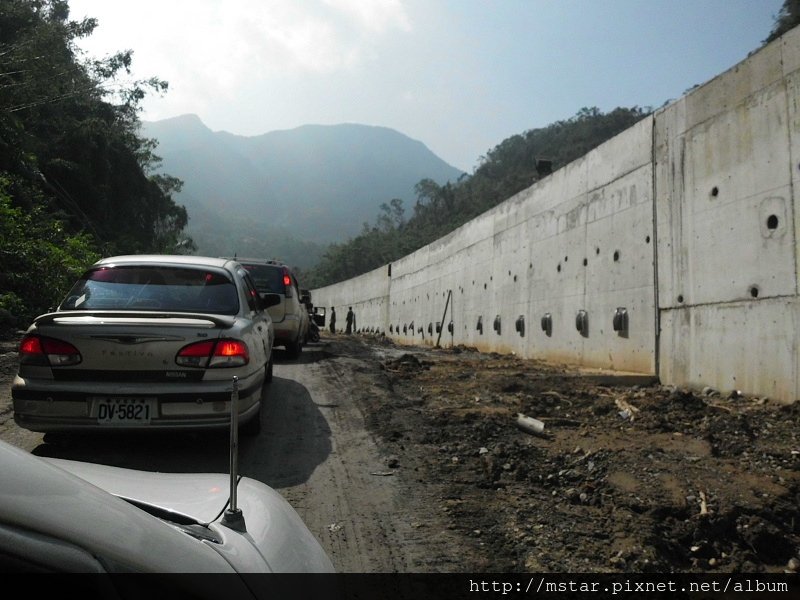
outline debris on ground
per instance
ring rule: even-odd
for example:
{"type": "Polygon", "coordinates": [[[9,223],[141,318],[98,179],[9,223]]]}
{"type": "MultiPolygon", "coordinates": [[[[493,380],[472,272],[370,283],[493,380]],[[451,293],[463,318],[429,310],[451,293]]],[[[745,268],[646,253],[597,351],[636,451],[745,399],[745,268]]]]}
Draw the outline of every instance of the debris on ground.
{"type": "MultiPolygon", "coordinates": [[[[583,376],[577,370],[513,356],[482,353],[469,349],[397,348],[392,360],[376,360],[375,380],[392,391],[391,401],[362,406],[368,426],[388,453],[402,463],[397,475],[419,482],[432,497],[430,502],[468,542],[463,550],[467,572],[796,572],[800,565],[800,405],[781,405],[765,399],[708,389],[699,391],[659,385],[620,385],[583,376]],[[517,424],[520,415],[541,423],[526,431],[517,424]],[[530,434],[540,427],[547,437],[530,434]]],[[[334,353],[355,353],[366,361],[377,347],[385,354],[390,341],[361,336],[333,344],[334,353]]]]}

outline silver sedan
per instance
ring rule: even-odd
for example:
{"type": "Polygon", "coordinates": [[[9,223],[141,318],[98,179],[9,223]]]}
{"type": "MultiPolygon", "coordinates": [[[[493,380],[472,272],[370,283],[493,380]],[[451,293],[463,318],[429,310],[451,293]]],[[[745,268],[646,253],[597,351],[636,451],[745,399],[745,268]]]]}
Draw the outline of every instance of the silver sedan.
{"type": "Polygon", "coordinates": [[[95,263],[74,285],[57,310],[37,317],[26,332],[19,349],[20,366],[12,387],[14,417],[17,425],[36,432],[138,429],[207,429],[228,427],[234,377],[239,384],[239,422],[245,435],[259,433],[262,387],[272,379],[274,330],[268,311],[269,298],[261,299],[247,271],[235,260],[179,255],[133,255],[107,258],[95,263]]]}
{"type": "MultiPolygon", "coordinates": [[[[138,574],[257,573],[331,573],[335,569],[326,553],[292,506],[277,491],[262,483],[244,476],[236,480],[238,520],[227,520],[231,503],[230,478],[224,474],[156,473],[54,458],[40,458],[0,440],[0,468],[3,484],[0,488],[0,573],[134,573],[138,574]]],[[[223,590],[208,589],[209,580],[195,577],[164,580],[187,589],[154,589],[154,597],[231,598],[252,598],[260,596],[249,589],[247,580],[234,576],[221,583],[223,590]]],[[[33,577],[25,583],[28,594],[36,584],[53,585],[59,583],[33,577]]],[[[117,590],[116,594],[107,593],[89,597],[130,598],[117,590]]],[[[126,580],[87,582],[125,584],[126,580]]],[[[70,580],[69,587],[83,582],[70,580]]]]}

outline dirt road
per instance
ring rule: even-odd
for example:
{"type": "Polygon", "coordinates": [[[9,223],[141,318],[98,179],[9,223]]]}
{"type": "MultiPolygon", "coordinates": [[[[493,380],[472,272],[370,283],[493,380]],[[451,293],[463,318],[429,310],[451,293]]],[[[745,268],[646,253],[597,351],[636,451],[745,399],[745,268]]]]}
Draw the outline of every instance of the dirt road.
{"type": "MultiPolygon", "coordinates": [[[[371,573],[460,571],[458,555],[453,556],[449,549],[458,545],[444,522],[427,513],[427,506],[388,463],[365,426],[360,404],[388,401],[386,390],[374,385],[358,359],[330,354],[325,343],[308,346],[297,361],[288,360],[278,349],[273,381],[266,392],[261,435],[256,438],[240,438],[240,473],[264,482],[283,493],[327,550],[338,572],[371,573]]],[[[74,459],[139,469],[166,472],[228,472],[228,434],[175,434],[49,437],[18,428],[13,421],[10,400],[10,383],[16,368],[15,345],[8,340],[0,350],[0,438],[38,455],[74,459]]]]}
{"type": "Polygon", "coordinates": [[[366,404],[391,402],[387,390],[373,380],[373,376],[360,360],[342,353],[330,354],[330,344],[315,344],[305,348],[299,361],[282,361],[276,365],[276,378],[269,391],[264,430],[258,441],[246,448],[243,458],[243,473],[261,480],[281,491],[298,511],[329,553],[338,571],[364,573],[460,570],[449,551],[447,523],[427,515],[427,505],[414,489],[419,483],[402,478],[366,427],[361,407],[366,404]]]}
{"type": "MultiPolygon", "coordinates": [[[[780,406],[765,398],[749,398],[724,390],[693,391],[600,378],[565,368],[462,348],[444,350],[398,347],[378,336],[327,336],[305,349],[299,361],[279,360],[269,392],[261,436],[241,442],[241,471],[278,489],[297,509],[329,553],[339,572],[458,573],[795,573],[800,565],[800,405],[780,406]],[[519,414],[537,419],[545,428],[539,433],[519,426],[519,414]]],[[[9,344],[0,355],[0,438],[37,453],[154,470],[227,471],[227,436],[129,436],[124,439],[78,438],[63,444],[44,443],[42,436],[17,429],[11,417],[7,389],[16,356],[9,344]]]]}

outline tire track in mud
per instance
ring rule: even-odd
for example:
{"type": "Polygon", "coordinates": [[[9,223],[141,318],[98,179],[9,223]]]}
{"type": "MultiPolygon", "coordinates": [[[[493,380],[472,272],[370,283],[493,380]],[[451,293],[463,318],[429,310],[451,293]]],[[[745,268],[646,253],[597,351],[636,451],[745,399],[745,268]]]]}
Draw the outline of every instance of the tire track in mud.
{"type": "MultiPolygon", "coordinates": [[[[278,363],[275,374],[302,386],[311,401],[307,408],[320,414],[316,429],[306,433],[320,438],[329,433],[330,453],[314,470],[305,481],[283,486],[279,480],[271,483],[292,503],[329,553],[338,571],[364,573],[423,572],[441,563],[441,526],[425,524],[425,506],[419,507],[420,494],[409,490],[400,471],[389,467],[377,444],[365,428],[364,417],[358,405],[360,401],[377,402],[377,396],[386,394],[357,359],[329,356],[320,348],[306,348],[299,363],[278,363]]],[[[287,419],[282,413],[291,410],[281,398],[273,403],[273,388],[265,417],[274,420],[274,427],[268,427],[268,434],[278,446],[283,444],[281,438],[294,435],[290,428],[280,424],[287,419]]],[[[306,414],[300,421],[309,423],[313,418],[306,414]]],[[[274,452],[278,456],[287,455],[288,449],[274,452]]],[[[294,393],[289,402],[296,400],[300,394],[294,393]]]]}
{"type": "Polygon", "coordinates": [[[387,544],[385,527],[375,514],[393,514],[391,482],[382,480],[371,482],[369,472],[381,470],[380,459],[376,448],[358,425],[359,415],[342,381],[342,374],[332,360],[315,361],[322,354],[306,348],[300,361],[277,363],[274,371],[285,387],[296,388],[289,394],[280,389],[270,389],[266,411],[268,468],[261,475],[288,499],[329,553],[338,572],[391,572],[399,570],[398,559],[392,555],[391,544],[387,544]],[[304,468],[285,468],[280,465],[299,452],[311,457],[314,465],[307,464],[304,468]],[[309,452],[309,448],[325,446],[324,454],[309,452]]]}

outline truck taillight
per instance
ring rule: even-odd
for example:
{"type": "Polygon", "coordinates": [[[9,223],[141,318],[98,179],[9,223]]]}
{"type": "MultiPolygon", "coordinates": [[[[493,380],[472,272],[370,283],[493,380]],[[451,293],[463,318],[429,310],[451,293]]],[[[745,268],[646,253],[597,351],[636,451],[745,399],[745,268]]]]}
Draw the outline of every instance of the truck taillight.
{"type": "Polygon", "coordinates": [[[39,366],[70,366],[78,364],[83,360],[77,348],[68,342],[49,337],[32,334],[24,337],[20,343],[19,354],[20,364],[39,366]]]}
{"type": "Polygon", "coordinates": [[[240,340],[226,339],[214,340],[197,342],[186,346],[179,351],[175,360],[178,365],[188,367],[209,368],[236,367],[248,364],[249,360],[249,352],[246,344],[240,340]]]}

